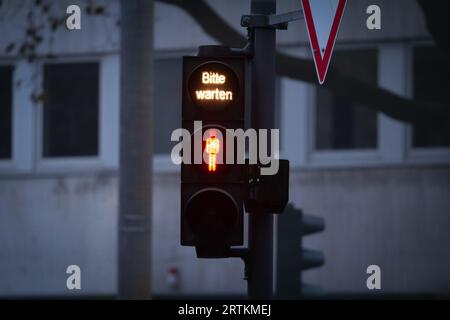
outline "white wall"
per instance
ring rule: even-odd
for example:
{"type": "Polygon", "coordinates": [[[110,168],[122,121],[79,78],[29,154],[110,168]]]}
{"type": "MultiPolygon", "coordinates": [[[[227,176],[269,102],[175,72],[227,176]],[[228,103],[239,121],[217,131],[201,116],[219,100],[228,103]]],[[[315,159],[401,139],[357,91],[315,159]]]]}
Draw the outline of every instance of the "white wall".
{"type": "Polygon", "coordinates": [[[69,292],[66,287],[66,267],[73,264],[79,265],[82,271],[82,291],[78,294],[108,294],[116,291],[117,192],[117,184],[114,178],[107,174],[70,176],[55,175],[3,177],[0,182],[0,296],[26,295],[24,296],[77,294],[77,292],[69,292]]]}
{"type": "Polygon", "coordinates": [[[364,293],[371,294],[366,287],[366,268],[373,264],[381,266],[382,293],[450,293],[450,252],[447,247],[450,242],[450,197],[450,166],[429,168],[392,166],[393,167],[317,170],[300,171],[291,176],[290,199],[307,213],[325,217],[326,231],[320,234],[305,238],[305,247],[321,249],[325,255],[326,262],[323,267],[305,272],[305,282],[320,284],[327,293],[364,293]]]}
{"type": "MultiPolygon", "coordinates": [[[[305,282],[321,285],[327,293],[368,293],[365,285],[367,265],[376,264],[382,268],[382,292],[399,293],[450,292],[450,254],[448,250],[450,222],[450,167],[395,167],[382,168],[326,169],[306,169],[294,171],[291,176],[290,201],[308,213],[325,217],[326,231],[306,238],[305,247],[323,250],[326,260],[325,266],[305,273],[305,282]]],[[[115,294],[117,269],[117,181],[115,173],[101,173],[94,175],[52,175],[4,177],[0,180],[0,295],[53,295],[84,294],[90,295],[115,294]],[[71,264],[78,264],[82,270],[82,291],[78,292],[67,291],[65,268],[71,264]]],[[[179,202],[174,200],[179,193],[179,174],[159,174],[154,177],[153,234],[153,284],[155,293],[166,294],[245,293],[246,284],[243,280],[243,264],[238,260],[231,259],[209,260],[197,259],[193,248],[179,246],[179,202]],[[167,281],[168,269],[177,267],[180,277],[179,288],[171,288],[167,281]]]]}
{"type": "MultiPolygon", "coordinates": [[[[115,295],[117,290],[117,175],[113,171],[94,174],[47,174],[0,177],[0,296],[67,295],[115,295]],[[81,266],[82,291],[69,291],[66,287],[66,267],[73,264],[81,266]]],[[[243,293],[246,287],[243,277],[243,266],[240,261],[233,259],[217,260],[197,259],[193,248],[179,246],[179,219],[180,211],[178,198],[179,192],[179,174],[159,174],[154,179],[153,228],[153,292],[161,294],[208,294],[243,293]],[[173,289],[167,281],[168,271],[173,267],[177,268],[179,276],[179,285],[173,289]]]]}

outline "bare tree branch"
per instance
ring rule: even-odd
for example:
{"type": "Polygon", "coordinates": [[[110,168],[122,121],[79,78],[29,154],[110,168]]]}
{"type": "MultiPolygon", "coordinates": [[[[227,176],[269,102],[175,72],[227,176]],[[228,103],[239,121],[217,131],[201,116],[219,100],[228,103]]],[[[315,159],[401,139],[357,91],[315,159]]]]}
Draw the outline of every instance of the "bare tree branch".
{"type": "MultiPolygon", "coordinates": [[[[450,109],[448,105],[424,103],[407,99],[382,88],[371,85],[344,74],[330,65],[325,85],[335,95],[357,102],[366,107],[385,114],[394,119],[410,123],[436,127],[441,126],[448,126],[450,118],[450,109]]],[[[161,2],[179,7],[195,19],[206,33],[221,43],[233,47],[242,47],[246,42],[246,38],[233,28],[203,0],[194,1],[172,0],[158,0],[161,2]]],[[[311,60],[291,56],[281,53],[277,53],[277,71],[279,75],[315,84],[317,81],[314,64],[311,60]]]]}

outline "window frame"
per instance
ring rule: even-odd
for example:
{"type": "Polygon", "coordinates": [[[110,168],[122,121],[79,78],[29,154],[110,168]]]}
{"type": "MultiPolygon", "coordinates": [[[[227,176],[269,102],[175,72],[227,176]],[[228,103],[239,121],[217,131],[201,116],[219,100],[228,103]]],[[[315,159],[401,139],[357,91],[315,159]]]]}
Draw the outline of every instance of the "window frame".
{"type": "MultiPolygon", "coordinates": [[[[316,119],[317,115],[316,102],[317,87],[315,85],[311,85],[309,90],[308,115],[308,120],[310,125],[308,125],[308,139],[307,143],[308,159],[308,164],[313,167],[334,166],[339,167],[343,166],[368,165],[378,164],[383,159],[380,151],[380,120],[377,115],[377,140],[375,148],[365,149],[341,149],[317,150],[315,146],[316,138],[316,119]]],[[[377,83],[379,83],[379,77],[380,49],[377,44],[341,44],[335,46],[335,50],[376,50],[376,56],[378,72],[377,77],[377,83]]],[[[311,57],[311,53],[309,51],[307,56],[311,57]]]]}
{"type": "Polygon", "coordinates": [[[36,63],[39,71],[37,81],[39,90],[42,91],[44,87],[44,65],[49,64],[88,63],[98,63],[99,72],[98,87],[99,85],[98,102],[99,113],[98,122],[98,154],[94,156],[44,157],[43,154],[43,102],[38,102],[36,107],[35,126],[35,168],[37,172],[45,172],[62,171],[67,172],[85,170],[117,169],[118,164],[119,94],[119,59],[118,55],[92,55],[87,56],[65,57],[59,57],[48,59],[41,59],[36,63]],[[111,90],[112,85],[117,90],[111,90]]]}
{"type": "MultiPolygon", "coordinates": [[[[406,161],[412,163],[418,164],[422,163],[427,164],[450,164],[450,147],[415,147],[413,144],[413,126],[406,124],[406,144],[405,148],[406,152],[406,161]]],[[[407,96],[411,98],[413,97],[414,83],[414,48],[420,46],[431,46],[435,44],[430,40],[423,40],[421,41],[412,41],[407,44],[407,77],[406,92],[407,96]]]]}
{"type": "MultiPolygon", "coordinates": [[[[450,148],[429,148],[425,150],[411,147],[412,134],[410,125],[390,118],[382,113],[378,113],[378,140],[376,149],[366,150],[314,150],[315,134],[315,85],[286,78],[282,78],[281,97],[281,126],[284,130],[280,131],[281,143],[281,156],[290,159],[291,169],[318,168],[330,169],[335,168],[370,167],[377,167],[397,165],[417,165],[450,164],[450,148]]],[[[403,41],[368,44],[342,45],[338,47],[344,49],[363,49],[376,47],[378,54],[378,86],[401,96],[411,97],[412,75],[412,46],[422,42],[403,41]]],[[[282,50],[288,54],[311,59],[310,46],[302,45],[282,50]]],[[[431,40],[425,43],[431,44],[431,40]]]]}

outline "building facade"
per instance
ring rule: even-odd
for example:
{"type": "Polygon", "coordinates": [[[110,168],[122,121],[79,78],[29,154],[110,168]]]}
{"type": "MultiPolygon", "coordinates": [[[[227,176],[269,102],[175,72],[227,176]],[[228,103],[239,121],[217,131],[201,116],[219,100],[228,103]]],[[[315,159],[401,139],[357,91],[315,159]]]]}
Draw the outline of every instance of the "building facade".
{"type": "MultiPolygon", "coordinates": [[[[25,58],[14,49],[0,52],[0,296],[116,295],[117,289],[118,174],[120,61],[119,56],[119,3],[115,1],[95,1],[106,8],[107,15],[82,14],[81,30],[52,29],[47,25],[33,59],[25,58]],[[66,267],[74,263],[82,269],[82,290],[75,292],[66,289],[66,267]]],[[[277,121],[281,137],[281,156],[291,161],[290,201],[306,212],[325,217],[326,231],[307,239],[305,245],[325,251],[326,265],[305,273],[305,281],[319,285],[329,294],[369,293],[366,284],[368,265],[380,265],[382,272],[382,293],[448,293],[450,289],[450,213],[450,134],[427,128],[412,127],[338,96],[319,86],[279,76],[277,83],[277,121]]],[[[204,32],[196,21],[179,8],[155,2],[154,136],[153,255],[153,289],[156,294],[241,294],[246,290],[242,261],[232,259],[196,260],[194,248],[179,246],[180,171],[170,160],[170,133],[181,123],[181,56],[195,54],[199,45],[218,43],[204,32]]],[[[336,68],[361,80],[408,98],[449,103],[449,72],[438,72],[444,62],[427,30],[422,12],[414,0],[386,1],[348,0],[331,64],[336,68]],[[381,6],[382,30],[368,30],[366,8],[372,4],[381,6]]],[[[9,1],[0,6],[0,50],[27,40],[26,20],[38,24],[48,17],[30,1],[9,1]]],[[[304,20],[289,24],[289,30],[277,32],[278,50],[300,57],[311,57],[304,20]]],[[[238,30],[241,15],[249,12],[249,1],[209,0],[209,4],[231,25],[238,30]]],[[[52,1],[50,15],[65,17],[66,7],[74,1],[52,1]]],[[[278,2],[278,13],[299,9],[298,1],[284,0],[278,2]]],[[[82,9],[90,2],[79,2],[82,9]]]]}

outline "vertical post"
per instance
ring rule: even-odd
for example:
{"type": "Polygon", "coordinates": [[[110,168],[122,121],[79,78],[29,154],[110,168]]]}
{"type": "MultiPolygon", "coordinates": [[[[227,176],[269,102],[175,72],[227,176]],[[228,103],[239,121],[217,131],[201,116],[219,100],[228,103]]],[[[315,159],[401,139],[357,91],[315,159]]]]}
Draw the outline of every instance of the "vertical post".
{"type": "Polygon", "coordinates": [[[118,284],[119,299],[149,299],[151,294],[151,208],[152,186],[152,141],[153,115],[152,92],[153,56],[153,0],[122,0],[121,5],[121,69],[120,128],[119,218],[118,284]]]}
{"type": "MultiPolygon", "coordinates": [[[[256,129],[269,129],[273,128],[274,122],[275,82],[275,68],[276,30],[272,28],[255,28],[254,37],[254,56],[252,60],[252,127],[256,129]]],[[[248,297],[251,299],[271,299],[273,296],[273,214],[265,212],[251,212],[249,215],[249,264],[248,297]]],[[[268,15],[276,13],[276,0],[251,0],[251,13],[268,15]]]]}

